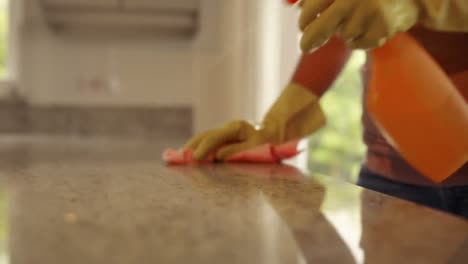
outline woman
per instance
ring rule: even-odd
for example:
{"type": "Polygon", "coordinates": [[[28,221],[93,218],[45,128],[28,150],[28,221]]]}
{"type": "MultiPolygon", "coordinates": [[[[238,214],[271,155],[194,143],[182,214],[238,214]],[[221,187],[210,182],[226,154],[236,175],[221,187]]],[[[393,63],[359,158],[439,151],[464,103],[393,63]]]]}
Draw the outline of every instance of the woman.
{"type": "MultiPolygon", "coordinates": [[[[304,53],[290,83],[285,89],[270,110],[260,126],[254,126],[245,121],[234,121],[220,128],[205,132],[193,138],[185,147],[194,150],[196,159],[202,159],[217,149],[217,159],[222,160],[239,151],[245,150],[266,143],[280,144],[289,140],[308,136],[325,124],[325,118],[319,104],[320,98],[332,84],[345,64],[352,49],[370,49],[383,45],[397,33],[407,31],[419,42],[441,67],[464,96],[466,101],[468,97],[468,0],[304,0],[301,4],[302,10],[299,24],[304,33],[301,42],[301,47],[304,53]],[[312,49],[317,51],[308,54],[312,49]]],[[[359,184],[364,187],[416,202],[468,218],[468,165],[466,164],[441,184],[434,184],[410,166],[386,140],[370,118],[364,106],[363,124],[364,128],[364,140],[368,148],[366,160],[360,175],[359,184]]],[[[366,81],[371,74],[368,70],[369,61],[364,68],[363,75],[366,81]]],[[[365,81],[364,96],[368,86],[365,81]]]]}

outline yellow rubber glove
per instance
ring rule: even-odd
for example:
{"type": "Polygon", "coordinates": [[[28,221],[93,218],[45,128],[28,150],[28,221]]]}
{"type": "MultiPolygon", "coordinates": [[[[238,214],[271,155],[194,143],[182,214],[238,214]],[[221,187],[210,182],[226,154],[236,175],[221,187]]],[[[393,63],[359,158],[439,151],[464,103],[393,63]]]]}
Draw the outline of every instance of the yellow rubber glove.
{"type": "Polygon", "coordinates": [[[419,4],[421,8],[420,21],[425,27],[437,30],[444,31],[468,32],[468,0],[418,0],[419,4]]]}
{"type": "Polygon", "coordinates": [[[304,33],[301,42],[301,48],[305,52],[318,48],[328,41],[331,37],[337,34],[343,38],[351,48],[362,48],[366,49],[381,46],[389,39],[399,32],[407,31],[418,22],[419,12],[419,8],[414,0],[304,0],[300,20],[300,26],[304,33]]]}
{"type": "Polygon", "coordinates": [[[186,144],[184,148],[193,150],[195,159],[201,160],[205,158],[210,154],[216,151],[218,160],[222,160],[238,152],[252,148],[266,143],[279,144],[295,139],[299,139],[312,133],[322,127],[325,123],[325,118],[318,101],[318,97],[308,90],[297,84],[289,84],[268,112],[260,126],[256,126],[245,121],[234,121],[220,128],[208,131],[197,135],[186,144]]]}
{"type": "Polygon", "coordinates": [[[350,48],[365,49],[378,47],[384,44],[397,33],[406,31],[418,23],[432,29],[448,31],[468,31],[468,0],[462,0],[303,0],[300,21],[300,26],[304,33],[301,42],[301,48],[305,52],[318,48],[324,44],[334,35],[339,35],[347,42],[350,48]]]}

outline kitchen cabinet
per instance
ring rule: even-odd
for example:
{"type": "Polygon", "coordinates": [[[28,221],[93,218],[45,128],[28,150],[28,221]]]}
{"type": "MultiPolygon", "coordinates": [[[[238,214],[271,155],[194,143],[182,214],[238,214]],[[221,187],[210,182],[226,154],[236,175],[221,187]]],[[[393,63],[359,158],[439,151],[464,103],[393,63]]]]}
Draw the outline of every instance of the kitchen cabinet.
{"type": "Polygon", "coordinates": [[[149,32],[165,32],[188,35],[192,35],[195,31],[197,24],[197,15],[199,8],[199,0],[41,0],[46,20],[52,28],[58,29],[96,31],[100,31],[100,33],[121,31],[142,32],[146,34],[149,32]]]}
{"type": "Polygon", "coordinates": [[[120,0],[42,0],[44,6],[48,8],[57,9],[79,9],[84,8],[91,9],[100,8],[98,9],[107,8],[118,8],[120,0]]]}
{"type": "Polygon", "coordinates": [[[199,0],[125,0],[122,2],[125,9],[135,10],[138,9],[168,11],[193,11],[198,9],[199,5],[199,0]]]}

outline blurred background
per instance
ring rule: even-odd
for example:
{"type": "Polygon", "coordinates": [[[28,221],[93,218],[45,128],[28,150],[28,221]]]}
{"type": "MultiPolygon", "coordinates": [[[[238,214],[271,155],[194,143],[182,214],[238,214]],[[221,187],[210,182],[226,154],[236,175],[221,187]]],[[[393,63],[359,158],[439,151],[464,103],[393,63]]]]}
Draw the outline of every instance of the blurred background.
{"type": "Polygon", "coordinates": [[[1,79],[6,77],[7,63],[8,39],[9,23],[9,17],[8,0],[0,0],[0,75],[1,79]]]}
{"type": "MultiPolygon", "coordinates": [[[[285,4],[283,0],[6,0],[0,0],[0,131],[3,135],[26,136],[30,135],[149,140],[160,142],[166,147],[178,147],[195,133],[218,126],[232,119],[260,120],[290,79],[300,55],[298,44],[300,33],[297,26],[298,9],[285,4]]],[[[360,133],[361,93],[359,70],[365,55],[359,52],[354,54],[338,80],[321,101],[328,118],[328,126],[303,143],[308,151],[294,162],[301,167],[307,167],[315,173],[355,181],[364,151],[360,133]]],[[[5,251],[8,223],[2,220],[0,224],[0,250],[5,251]]],[[[355,194],[340,190],[338,195],[328,197],[349,197],[349,203],[356,202],[355,194]]],[[[0,212],[5,213],[6,198],[0,194],[0,212]]],[[[5,257],[0,257],[0,263],[5,263],[5,257]]]]}
{"type": "MultiPolygon", "coordinates": [[[[241,118],[259,121],[290,78],[299,57],[298,42],[300,34],[297,28],[298,8],[287,6],[284,1],[257,0],[19,0],[0,0],[0,119],[0,132],[12,134],[34,134],[112,137],[134,137],[165,141],[169,144],[180,144],[194,133],[217,126],[229,120],[241,118]]],[[[361,138],[360,113],[361,93],[359,71],[364,59],[364,54],[357,52],[352,57],[343,73],[323,99],[322,104],[328,117],[328,126],[308,140],[308,157],[300,160],[313,171],[354,181],[361,162],[364,150],[361,138]]]]}

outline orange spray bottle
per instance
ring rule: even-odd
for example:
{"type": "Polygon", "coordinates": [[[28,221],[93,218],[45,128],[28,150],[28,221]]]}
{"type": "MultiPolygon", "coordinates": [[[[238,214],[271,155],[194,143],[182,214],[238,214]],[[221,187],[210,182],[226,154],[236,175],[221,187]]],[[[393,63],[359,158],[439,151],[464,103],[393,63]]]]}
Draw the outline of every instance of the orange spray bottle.
{"type": "Polygon", "coordinates": [[[411,165],[423,175],[435,182],[442,182],[468,161],[468,106],[460,92],[456,88],[450,79],[428,53],[408,34],[400,33],[382,47],[371,51],[371,76],[367,98],[367,104],[368,110],[387,139],[411,165]]]}
{"type": "MultiPolygon", "coordinates": [[[[386,138],[413,167],[426,177],[437,183],[442,182],[468,161],[468,106],[461,94],[440,67],[416,40],[406,33],[399,33],[384,45],[369,52],[371,59],[371,77],[367,97],[367,107],[370,114],[386,138]]],[[[292,4],[298,0],[287,0],[292,4]]]]}

